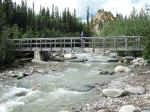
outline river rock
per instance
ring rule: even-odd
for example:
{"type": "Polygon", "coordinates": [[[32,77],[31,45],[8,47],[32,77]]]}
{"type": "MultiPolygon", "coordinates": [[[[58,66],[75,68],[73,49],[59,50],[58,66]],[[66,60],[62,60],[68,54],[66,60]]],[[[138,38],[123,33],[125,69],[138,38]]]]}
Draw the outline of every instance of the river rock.
{"type": "Polygon", "coordinates": [[[119,111],[120,112],[141,112],[140,108],[136,107],[132,105],[125,105],[121,107],[119,111]]]}
{"type": "Polygon", "coordinates": [[[68,61],[71,62],[85,62],[89,60],[85,58],[81,58],[83,59],[75,59],[68,61]]]}
{"type": "Polygon", "coordinates": [[[30,75],[32,74],[28,72],[24,72],[23,75],[25,77],[30,75]]]}
{"type": "Polygon", "coordinates": [[[150,71],[145,71],[147,72],[142,72],[142,74],[150,74],[150,71]]]}
{"type": "Polygon", "coordinates": [[[147,61],[145,60],[143,59],[145,58],[137,58],[133,60],[132,63],[133,65],[138,66],[146,66],[147,65],[147,61]]]}
{"type": "Polygon", "coordinates": [[[125,91],[126,91],[131,94],[136,94],[140,95],[145,93],[145,88],[144,88],[140,86],[135,87],[128,85],[127,87],[126,85],[125,91]]]}
{"type": "Polygon", "coordinates": [[[64,61],[64,57],[60,56],[54,56],[56,57],[51,57],[50,60],[62,62],[64,61]]]}
{"type": "Polygon", "coordinates": [[[58,51],[56,52],[51,54],[53,57],[58,56],[63,57],[64,53],[62,51],[58,51]]]}
{"type": "Polygon", "coordinates": [[[120,89],[105,89],[102,91],[104,95],[105,96],[114,98],[122,96],[124,93],[124,91],[120,89]]]}
{"type": "Polygon", "coordinates": [[[127,57],[123,57],[122,60],[123,63],[130,64],[132,60],[133,61],[135,58],[132,56],[125,56],[127,57]]]}
{"type": "Polygon", "coordinates": [[[47,70],[36,68],[34,71],[39,73],[42,74],[48,73],[48,70],[47,70]]]}
{"type": "Polygon", "coordinates": [[[17,73],[17,79],[21,79],[25,77],[23,73],[22,72],[18,72],[20,73],[17,73]]]}
{"type": "Polygon", "coordinates": [[[109,56],[113,58],[116,58],[117,57],[117,53],[110,53],[109,56]]]}
{"type": "Polygon", "coordinates": [[[108,56],[111,52],[110,50],[106,50],[105,52],[104,50],[104,56],[108,56]]]}
{"type": "Polygon", "coordinates": [[[40,88],[40,84],[36,85],[35,84],[32,88],[33,91],[38,90],[40,88]]]}
{"type": "Polygon", "coordinates": [[[115,58],[111,58],[113,59],[109,59],[108,62],[118,62],[119,60],[115,58]]]}
{"type": "Polygon", "coordinates": [[[68,54],[64,54],[64,58],[67,59],[71,59],[72,58],[72,54],[70,53],[68,54]]]}
{"type": "Polygon", "coordinates": [[[130,61],[131,61],[135,59],[133,56],[127,56],[122,58],[130,61]]]}
{"type": "Polygon", "coordinates": [[[108,84],[109,88],[114,88],[117,89],[115,88],[119,89],[124,90],[125,86],[126,88],[126,83],[120,80],[113,80],[108,84]]]}
{"type": "Polygon", "coordinates": [[[17,78],[17,79],[24,76],[22,72],[21,72],[12,71],[8,72],[7,76],[8,74],[8,76],[13,78],[17,78]]]}
{"type": "Polygon", "coordinates": [[[64,54],[64,59],[67,60],[73,59],[77,59],[77,57],[70,53],[66,54],[64,54]]]}
{"type": "Polygon", "coordinates": [[[112,71],[104,71],[100,70],[99,74],[102,75],[113,75],[115,73],[112,71]]]}
{"type": "Polygon", "coordinates": [[[21,91],[23,92],[16,93],[15,96],[19,97],[26,96],[27,92],[28,91],[21,91]]]}
{"type": "Polygon", "coordinates": [[[8,76],[14,78],[18,77],[19,76],[15,73],[10,73],[12,74],[8,74],[8,76]]]}
{"type": "Polygon", "coordinates": [[[100,71],[99,73],[100,75],[104,75],[109,74],[109,71],[100,71]]]}
{"type": "Polygon", "coordinates": [[[13,71],[9,71],[8,74],[13,74],[15,72],[13,71]]]}
{"type": "Polygon", "coordinates": [[[127,67],[119,65],[120,66],[117,66],[114,70],[114,72],[117,72],[115,73],[120,72],[131,72],[131,69],[127,67]]]}

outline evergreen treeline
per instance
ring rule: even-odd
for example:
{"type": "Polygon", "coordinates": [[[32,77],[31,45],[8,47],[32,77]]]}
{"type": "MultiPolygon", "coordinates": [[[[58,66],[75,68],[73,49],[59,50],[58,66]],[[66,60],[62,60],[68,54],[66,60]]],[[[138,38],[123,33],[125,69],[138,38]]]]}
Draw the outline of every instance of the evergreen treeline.
{"type": "Polygon", "coordinates": [[[34,2],[32,8],[27,7],[27,3],[24,1],[23,0],[21,5],[18,5],[10,0],[0,0],[0,15],[2,15],[0,18],[2,23],[0,23],[0,25],[4,23],[2,22],[5,21],[5,23],[4,25],[8,27],[9,37],[12,38],[19,38],[24,37],[22,38],[37,37],[53,37],[72,36],[79,36],[81,31],[84,29],[84,26],[80,19],[76,17],[76,11],[75,9],[73,13],[70,12],[68,8],[64,9],[61,13],[58,8],[59,7],[57,7],[53,5],[51,9],[47,8],[40,8],[40,12],[37,14],[34,9],[34,2]]]}
{"type": "Polygon", "coordinates": [[[101,33],[99,33],[103,36],[122,36],[120,35],[125,36],[143,36],[143,37],[145,41],[144,46],[144,50],[143,54],[144,58],[150,60],[150,16],[142,9],[139,13],[134,9],[129,17],[123,17],[122,15],[118,15],[116,19],[114,21],[110,21],[109,23],[105,25],[101,33]]]}
{"type": "Polygon", "coordinates": [[[125,36],[145,36],[149,34],[150,32],[150,18],[147,14],[143,9],[138,13],[137,12],[134,8],[130,16],[128,17],[124,17],[121,15],[117,15],[116,19],[113,21],[111,21],[107,24],[106,24],[100,34],[104,36],[122,36],[120,35],[125,36]]]}
{"type": "Polygon", "coordinates": [[[36,13],[34,8],[34,4],[33,2],[33,7],[31,8],[28,7],[26,2],[22,0],[22,1],[21,5],[16,5],[18,4],[12,2],[12,0],[0,0],[0,65],[12,63],[14,59],[14,56],[10,50],[13,47],[11,43],[8,42],[8,39],[19,38],[40,38],[58,37],[73,36],[80,36],[80,32],[85,31],[83,32],[88,31],[87,29],[87,25],[82,23],[82,21],[78,18],[76,14],[76,10],[75,9],[73,13],[67,8],[60,12],[57,6],[52,5],[51,9],[47,8],[40,8],[40,12],[36,13]]]}

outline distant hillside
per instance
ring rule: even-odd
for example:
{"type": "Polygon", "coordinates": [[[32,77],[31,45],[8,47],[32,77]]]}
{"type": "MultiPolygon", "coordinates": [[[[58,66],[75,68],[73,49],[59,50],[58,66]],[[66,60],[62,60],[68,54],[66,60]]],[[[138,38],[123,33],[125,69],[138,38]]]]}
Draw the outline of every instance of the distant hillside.
{"type": "Polygon", "coordinates": [[[94,29],[96,32],[100,32],[101,30],[104,26],[104,25],[110,21],[113,21],[115,18],[112,13],[104,10],[105,9],[100,9],[92,19],[92,23],[94,27],[94,29]]]}

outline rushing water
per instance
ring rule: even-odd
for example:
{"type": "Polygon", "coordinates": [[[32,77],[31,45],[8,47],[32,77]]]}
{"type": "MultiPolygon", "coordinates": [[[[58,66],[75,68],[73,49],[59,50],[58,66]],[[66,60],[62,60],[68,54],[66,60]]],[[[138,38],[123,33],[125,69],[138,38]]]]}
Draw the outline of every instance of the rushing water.
{"type": "MultiPolygon", "coordinates": [[[[109,70],[113,69],[115,63],[109,63],[106,61],[110,58],[109,57],[105,57],[98,54],[93,54],[83,53],[81,54],[77,54],[78,57],[86,57],[89,61],[85,63],[77,63],[67,62],[59,63],[59,65],[61,65],[63,69],[59,72],[49,72],[45,75],[42,75],[38,73],[35,73],[31,76],[24,79],[18,80],[10,80],[4,83],[0,83],[0,112],[66,112],[71,110],[71,106],[89,101],[95,94],[94,90],[91,90],[92,85],[95,83],[99,83],[108,80],[114,76],[103,76],[99,75],[99,69],[109,69],[109,70]],[[19,97],[15,96],[15,94],[20,92],[24,92],[28,93],[24,96],[19,97]],[[33,92],[32,87],[38,85],[39,85],[39,89],[38,89],[34,91],[33,92]]],[[[53,62],[48,62],[51,63],[53,62]]]]}

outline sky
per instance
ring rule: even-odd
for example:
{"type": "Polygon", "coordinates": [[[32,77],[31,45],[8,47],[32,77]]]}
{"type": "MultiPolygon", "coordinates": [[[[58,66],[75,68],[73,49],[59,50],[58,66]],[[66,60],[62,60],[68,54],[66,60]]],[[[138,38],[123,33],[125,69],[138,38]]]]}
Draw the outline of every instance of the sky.
{"type": "MultiPolygon", "coordinates": [[[[146,4],[150,5],[150,0],[26,0],[29,7],[33,7],[32,6],[33,1],[35,4],[35,8],[36,12],[38,12],[40,8],[40,4],[43,7],[49,7],[51,10],[52,4],[59,7],[59,10],[62,10],[67,7],[72,11],[75,9],[76,9],[77,13],[78,16],[82,18],[86,18],[86,13],[87,7],[90,7],[90,12],[91,16],[94,16],[99,9],[103,9],[107,11],[111,11],[115,16],[117,14],[115,13],[123,14],[121,15],[128,16],[130,14],[133,9],[133,6],[137,10],[139,11],[140,9],[145,7],[146,4]]],[[[20,4],[22,0],[12,0],[15,2],[19,4],[20,4]]]]}

